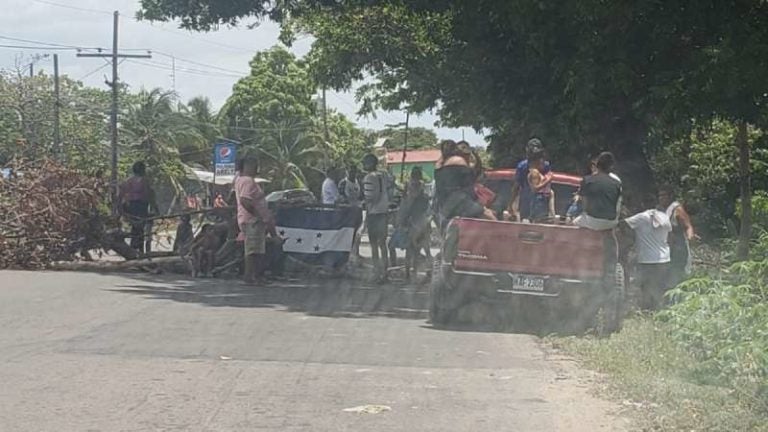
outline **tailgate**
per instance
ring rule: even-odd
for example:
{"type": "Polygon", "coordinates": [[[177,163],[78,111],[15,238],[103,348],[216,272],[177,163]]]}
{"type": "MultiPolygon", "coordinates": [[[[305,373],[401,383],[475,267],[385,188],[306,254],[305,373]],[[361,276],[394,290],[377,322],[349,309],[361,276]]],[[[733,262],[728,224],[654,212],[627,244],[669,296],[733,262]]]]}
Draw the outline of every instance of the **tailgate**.
{"type": "Polygon", "coordinates": [[[518,273],[584,279],[600,278],[603,272],[603,233],[571,226],[528,224],[470,219],[459,219],[454,221],[457,226],[459,234],[457,256],[454,265],[457,270],[518,273]]]}

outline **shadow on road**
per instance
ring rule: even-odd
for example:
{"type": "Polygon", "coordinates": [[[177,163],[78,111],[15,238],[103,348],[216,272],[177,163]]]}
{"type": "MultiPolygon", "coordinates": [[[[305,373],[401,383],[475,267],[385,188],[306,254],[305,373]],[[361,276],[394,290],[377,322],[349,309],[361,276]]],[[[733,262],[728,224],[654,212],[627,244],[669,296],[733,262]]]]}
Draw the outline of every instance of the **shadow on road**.
{"type": "Polygon", "coordinates": [[[131,275],[138,283],[119,286],[111,291],[128,294],[139,295],[152,299],[168,300],[185,303],[197,303],[212,307],[256,308],[272,308],[318,316],[351,318],[388,317],[407,319],[426,319],[428,292],[426,287],[395,284],[376,286],[349,279],[330,279],[314,281],[299,281],[283,282],[263,287],[249,287],[236,280],[216,279],[189,279],[167,276],[131,275]]]}

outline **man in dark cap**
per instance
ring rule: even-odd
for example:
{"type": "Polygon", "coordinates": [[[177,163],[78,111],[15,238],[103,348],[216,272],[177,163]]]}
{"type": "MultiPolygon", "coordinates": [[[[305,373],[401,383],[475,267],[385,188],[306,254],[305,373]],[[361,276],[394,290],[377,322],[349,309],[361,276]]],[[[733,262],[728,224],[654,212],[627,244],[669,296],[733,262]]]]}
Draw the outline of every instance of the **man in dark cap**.
{"type": "MultiPolygon", "coordinates": [[[[515,181],[512,187],[512,192],[509,210],[513,220],[521,221],[524,219],[530,219],[531,201],[534,195],[531,190],[528,182],[529,168],[529,160],[542,159],[545,157],[545,152],[542,142],[537,138],[530,139],[526,146],[526,158],[518,163],[516,167],[515,177],[515,181]]],[[[550,162],[545,160],[541,172],[544,177],[544,182],[551,182],[552,174],[550,162]]]]}

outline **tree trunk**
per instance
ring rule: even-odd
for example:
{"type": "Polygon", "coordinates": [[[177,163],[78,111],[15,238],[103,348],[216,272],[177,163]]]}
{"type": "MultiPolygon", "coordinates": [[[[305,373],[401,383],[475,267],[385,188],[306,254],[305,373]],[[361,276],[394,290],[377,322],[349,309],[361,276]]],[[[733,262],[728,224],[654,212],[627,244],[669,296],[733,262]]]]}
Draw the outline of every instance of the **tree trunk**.
{"type": "Polygon", "coordinates": [[[740,186],[741,218],[740,230],[736,256],[738,260],[743,261],[749,259],[750,245],[752,233],[752,196],[751,183],[750,160],[750,149],[747,132],[747,124],[743,121],[739,121],[736,139],[736,144],[739,150],[739,172],[740,186]]]}

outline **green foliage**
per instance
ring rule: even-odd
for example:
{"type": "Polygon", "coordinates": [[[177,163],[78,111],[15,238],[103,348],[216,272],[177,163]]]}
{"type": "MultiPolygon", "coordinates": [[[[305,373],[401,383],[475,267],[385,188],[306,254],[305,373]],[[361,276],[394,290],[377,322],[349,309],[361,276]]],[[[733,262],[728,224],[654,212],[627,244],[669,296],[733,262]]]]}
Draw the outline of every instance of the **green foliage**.
{"type": "MultiPolygon", "coordinates": [[[[736,128],[733,123],[720,119],[698,123],[686,134],[678,139],[670,139],[660,136],[653,136],[655,151],[651,159],[651,164],[659,182],[674,186],[694,219],[697,229],[708,237],[718,238],[734,234],[740,217],[737,197],[739,192],[738,150],[735,146],[736,128]]],[[[753,142],[751,164],[753,189],[768,189],[768,149],[759,129],[751,128],[749,133],[751,142],[753,142]]],[[[755,205],[760,207],[760,193],[752,199],[757,201],[755,205]]],[[[762,219],[768,229],[768,213],[762,219]]],[[[753,213],[758,218],[757,208],[753,213]]],[[[761,220],[756,218],[755,224],[761,220]]]]}
{"type": "Polygon", "coordinates": [[[312,0],[277,2],[143,0],[143,12],[146,18],[164,20],[180,18],[184,27],[208,30],[215,24],[235,24],[244,17],[269,17],[282,22],[285,42],[305,31],[317,38],[308,57],[315,79],[336,89],[348,89],[353,81],[369,78],[358,94],[367,113],[377,106],[387,109],[409,108],[413,113],[435,108],[446,125],[492,129],[496,138],[489,146],[500,162],[522,156],[521,146],[532,134],[543,138],[561,168],[581,167],[584,156],[606,148],[615,152],[628,189],[651,189],[653,174],[647,164],[649,130],[660,129],[672,137],[684,129],[691,119],[704,120],[716,117],[758,124],[764,121],[768,82],[762,77],[768,55],[768,3],[761,1],[726,2],[718,1],[694,2],[689,0],[616,2],[597,0],[546,3],[536,0],[439,0],[435,1],[413,0],[312,0]],[[739,79],[733,79],[733,71],[738,71],[739,79]]]}
{"type": "Polygon", "coordinates": [[[161,181],[177,185],[184,174],[179,150],[182,143],[196,143],[200,146],[204,140],[192,119],[175,104],[175,95],[157,88],[149,91],[141,90],[127,106],[121,120],[121,135],[123,143],[122,160],[127,165],[136,160],[143,160],[147,165],[151,175],[161,181]]]}
{"type": "MultiPolygon", "coordinates": [[[[418,149],[435,148],[438,142],[437,136],[433,130],[421,127],[411,127],[408,131],[408,141],[407,145],[408,149],[418,149]]],[[[405,130],[402,128],[397,129],[389,128],[382,129],[373,133],[373,139],[384,138],[388,138],[384,146],[390,150],[401,150],[405,144],[405,130]]]]}
{"type": "Polygon", "coordinates": [[[212,164],[211,155],[211,147],[223,134],[219,125],[217,113],[213,110],[210,100],[206,97],[199,96],[191,99],[187,102],[186,106],[180,106],[179,109],[187,115],[200,136],[200,140],[185,141],[181,143],[179,149],[182,160],[190,162],[195,162],[204,166],[209,166],[212,164]]]}
{"type": "Polygon", "coordinates": [[[317,110],[316,103],[313,98],[317,87],[310,77],[305,64],[297,60],[294,55],[281,47],[273,47],[272,49],[258,53],[250,63],[251,71],[250,75],[239,80],[234,86],[232,95],[228,99],[221,111],[221,116],[230,132],[230,136],[237,137],[242,141],[258,142],[263,132],[268,132],[270,127],[276,122],[282,122],[300,125],[308,129],[312,119],[317,110]]]}
{"type": "Polygon", "coordinates": [[[710,385],[712,380],[697,371],[698,363],[673,337],[670,326],[644,316],[636,316],[626,320],[622,331],[607,338],[550,338],[551,342],[557,347],[577,356],[585,365],[607,375],[606,381],[612,397],[623,401],[624,409],[622,414],[632,416],[636,430],[659,431],[767,431],[766,412],[754,399],[745,400],[744,395],[736,393],[737,383],[728,383],[724,386],[710,385]]]}
{"type": "Polygon", "coordinates": [[[246,146],[255,149],[262,157],[261,170],[272,182],[267,186],[272,190],[299,188],[306,188],[310,186],[308,179],[310,170],[319,171],[324,159],[327,150],[319,136],[304,132],[308,125],[285,122],[275,122],[265,131],[258,144],[246,146]]]}
{"type": "Polygon", "coordinates": [[[706,378],[719,385],[726,385],[736,389],[746,400],[754,402],[768,413],[768,260],[737,263],[720,277],[705,277],[689,280],[668,293],[674,304],[659,314],[658,318],[670,326],[670,337],[681,345],[696,358],[695,371],[702,379],[706,378]]]}
{"type": "MultiPolygon", "coordinates": [[[[328,128],[329,132],[328,141],[328,146],[330,150],[330,157],[331,163],[340,167],[354,164],[359,165],[362,158],[369,150],[371,146],[369,142],[373,139],[343,115],[329,110],[328,117],[328,128]]],[[[320,121],[316,121],[316,126],[315,135],[322,136],[324,132],[320,121]]]]}
{"type": "MultiPolygon", "coordinates": [[[[0,157],[7,159],[14,156],[35,160],[54,153],[54,136],[53,131],[54,107],[53,78],[42,73],[30,78],[15,71],[2,70],[0,74],[0,157]]],[[[108,160],[108,125],[109,94],[105,91],[84,87],[82,83],[71,80],[65,76],[60,81],[61,106],[60,110],[61,138],[65,157],[72,165],[93,170],[105,168],[108,160]]]]}
{"type": "Polygon", "coordinates": [[[251,74],[238,82],[222,110],[220,116],[231,136],[244,143],[246,147],[256,149],[263,157],[262,171],[271,177],[272,182],[269,187],[278,189],[300,187],[316,189],[323,177],[321,173],[332,164],[343,165],[360,161],[368,146],[364,133],[342,115],[331,110],[327,113],[327,134],[318,100],[314,98],[317,88],[305,62],[297,60],[295,56],[282,47],[276,47],[257,54],[251,62],[251,74]]]}

